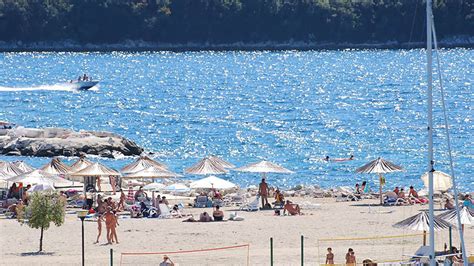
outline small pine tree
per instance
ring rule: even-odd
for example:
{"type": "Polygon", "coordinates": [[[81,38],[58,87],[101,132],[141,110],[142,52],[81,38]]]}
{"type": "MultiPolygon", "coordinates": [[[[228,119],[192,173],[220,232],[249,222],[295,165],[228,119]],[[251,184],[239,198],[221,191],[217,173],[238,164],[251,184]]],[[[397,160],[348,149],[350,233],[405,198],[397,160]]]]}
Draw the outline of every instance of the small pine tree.
{"type": "Polygon", "coordinates": [[[43,232],[49,228],[52,221],[57,226],[61,226],[64,222],[66,201],[56,193],[40,193],[36,192],[31,195],[29,206],[18,208],[18,214],[17,218],[20,223],[26,223],[29,227],[41,230],[39,252],[42,252],[43,248],[43,232]]]}

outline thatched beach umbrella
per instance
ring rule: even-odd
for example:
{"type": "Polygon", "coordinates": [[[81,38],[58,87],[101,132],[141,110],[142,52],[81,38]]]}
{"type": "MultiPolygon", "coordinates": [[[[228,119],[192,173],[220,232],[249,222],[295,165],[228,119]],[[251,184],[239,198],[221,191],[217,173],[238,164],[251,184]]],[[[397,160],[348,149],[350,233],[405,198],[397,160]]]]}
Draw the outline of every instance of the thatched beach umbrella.
{"type": "MultiPolygon", "coordinates": [[[[450,248],[452,247],[452,231],[451,227],[454,226],[457,226],[457,216],[456,209],[452,209],[454,210],[449,210],[437,216],[437,217],[446,221],[450,224],[453,225],[449,228],[449,232],[450,248]]],[[[474,223],[474,211],[465,206],[463,206],[460,210],[460,217],[462,229],[463,233],[464,231],[464,225],[473,225],[474,223]]]]}
{"type": "MultiPolygon", "coordinates": [[[[433,174],[433,182],[434,190],[436,191],[440,191],[444,192],[449,190],[453,185],[453,184],[451,176],[443,172],[439,171],[434,171],[433,174]]],[[[421,178],[426,188],[427,186],[428,188],[428,173],[426,173],[421,176],[421,178]]]]}
{"type": "Polygon", "coordinates": [[[235,165],[220,158],[216,156],[213,155],[208,157],[209,159],[218,165],[220,165],[222,168],[229,169],[235,168],[235,165]]]}
{"type": "Polygon", "coordinates": [[[185,170],[185,172],[189,174],[200,175],[209,175],[224,174],[228,172],[228,170],[214,161],[209,158],[203,158],[198,162],[185,170]]]}
{"type": "Polygon", "coordinates": [[[368,163],[356,169],[357,174],[358,173],[367,173],[369,174],[374,173],[379,175],[379,181],[380,185],[379,190],[380,202],[381,206],[383,204],[382,199],[382,188],[385,182],[383,178],[382,174],[401,171],[404,169],[402,167],[394,164],[379,157],[379,158],[368,163]]]}
{"type": "Polygon", "coordinates": [[[192,182],[190,185],[191,188],[206,188],[213,189],[211,188],[218,189],[229,189],[237,187],[237,185],[233,183],[215,176],[211,176],[192,182]]]}
{"type": "MultiPolygon", "coordinates": [[[[79,159],[70,166],[70,171],[73,173],[77,172],[93,164],[94,163],[88,160],[84,157],[80,157],[79,159]]],[[[72,175],[68,175],[67,178],[76,181],[82,181],[82,177],[72,175]]]]}
{"type": "Polygon", "coordinates": [[[22,170],[12,163],[10,162],[3,162],[0,166],[0,178],[2,179],[6,179],[8,178],[17,176],[25,172],[22,171],[22,170]]]}
{"type": "MultiPolygon", "coordinates": [[[[421,211],[421,212],[404,220],[397,223],[392,226],[396,228],[408,229],[416,231],[423,231],[423,245],[426,245],[426,233],[430,228],[429,219],[428,215],[425,211],[421,211]]],[[[440,218],[435,217],[434,222],[434,230],[439,231],[450,228],[450,224],[444,220],[440,218]]]]}
{"type": "Polygon", "coordinates": [[[151,166],[164,170],[166,170],[169,168],[164,164],[156,161],[147,156],[140,156],[136,161],[128,165],[127,165],[121,169],[121,172],[125,174],[137,172],[145,169],[151,166]]]}
{"type": "Polygon", "coordinates": [[[56,183],[63,183],[68,182],[68,181],[55,175],[46,172],[42,170],[37,169],[29,172],[28,173],[24,173],[14,177],[8,178],[7,181],[12,182],[21,182],[27,184],[48,184],[53,185],[56,183]]]}
{"type": "Polygon", "coordinates": [[[165,170],[161,168],[157,168],[156,166],[150,166],[146,168],[137,172],[127,174],[122,177],[122,178],[126,179],[145,178],[149,178],[153,179],[158,178],[171,178],[182,177],[182,175],[177,174],[168,170],[165,170]]]}
{"type": "Polygon", "coordinates": [[[55,175],[66,175],[72,173],[72,172],[69,166],[62,162],[61,162],[59,158],[53,158],[51,161],[39,169],[47,173],[55,175]]]}
{"type": "Polygon", "coordinates": [[[249,164],[249,165],[238,168],[234,170],[245,172],[261,173],[262,174],[262,178],[265,178],[266,174],[270,173],[290,174],[294,172],[283,167],[268,161],[263,160],[257,163],[249,164]]]}
{"type": "Polygon", "coordinates": [[[13,164],[23,171],[25,173],[35,170],[36,169],[27,164],[23,161],[15,161],[17,162],[13,162],[13,164]]]}
{"type": "MultiPolygon", "coordinates": [[[[105,176],[111,177],[112,178],[120,176],[119,172],[111,168],[109,168],[99,163],[94,163],[79,171],[72,174],[72,176],[92,177],[96,177],[98,181],[99,191],[100,189],[100,177],[105,176]]],[[[115,193],[115,185],[111,183],[113,192],[115,193]]]]}

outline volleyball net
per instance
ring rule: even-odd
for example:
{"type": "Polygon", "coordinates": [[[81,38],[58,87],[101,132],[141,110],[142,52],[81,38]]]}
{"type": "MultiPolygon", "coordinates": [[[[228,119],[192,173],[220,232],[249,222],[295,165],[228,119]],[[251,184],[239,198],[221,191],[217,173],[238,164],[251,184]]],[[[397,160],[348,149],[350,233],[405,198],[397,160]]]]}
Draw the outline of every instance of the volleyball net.
{"type": "Polygon", "coordinates": [[[166,255],[176,266],[181,265],[250,265],[250,244],[244,244],[240,245],[213,248],[189,250],[170,251],[148,252],[122,252],[120,255],[120,265],[157,265],[161,263],[166,255]]]}
{"type": "Polygon", "coordinates": [[[375,236],[352,238],[335,238],[317,239],[317,254],[319,263],[324,264],[326,260],[327,248],[331,247],[335,259],[335,263],[343,265],[345,262],[345,256],[349,248],[352,248],[359,263],[366,259],[376,260],[379,263],[388,263],[406,260],[409,255],[414,253],[423,243],[423,233],[418,233],[416,234],[395,235],[381,236],[375,236]]]}

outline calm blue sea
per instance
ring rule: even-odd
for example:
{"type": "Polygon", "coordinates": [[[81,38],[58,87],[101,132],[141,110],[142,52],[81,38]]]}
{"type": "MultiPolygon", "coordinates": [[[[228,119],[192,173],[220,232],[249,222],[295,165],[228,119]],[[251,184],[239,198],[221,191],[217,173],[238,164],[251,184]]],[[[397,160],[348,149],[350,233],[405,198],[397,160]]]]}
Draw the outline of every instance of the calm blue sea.
{"type": "MultiPolygon", "coordinates": [[[[148,150],[156,153],[157,159],[168,164],[173,171],[181,172],[204,155],[217,154],[239,166],[264,159],[278,163],[296,172],[290,175],[269,175],[269,182],[280,187],[290,187],[297,184],[315,184],[325,187],[349,185],[366,180],[376,185],[376,176],[354,174],[355,168],[380,156],[403,166],[407,171],[386,175],[388,186],[403,185],[423,186],[420,177],[427,167],[425,54],[423,50],[348,50],[344,51],[234,52],[190,52],[182,53],[160,52],[64,53],[0,53],[0,118],[27,127],[62,127],[75,129],[102,130],[115,132],[133,140],[148,150]],[[87,73],[95,79],[101,79],[100,87],[93,91],[74,91],[59,83],[75,78],[82,73],[87,73]],[[349,157],[352,153],[356,160],[343,163],[329,163],[321,160],[327,155],[334,157],[349,157]]],[[[472,174],[474,154],[473,117],[474,49],[450,49],[441,52],[442,73],[446,90],[457,175],[464,191],[474,191],[474,179],[472,174]]],[[[437,170],[449,171],[445,135],[443,131],[439,89],[435,90],[435,153],[437,170]]],[[[223,177],[245,186],[259,182],[258,175],[233,172],[223,177]]],[[[101,160],[108,165],[119,169],[134,158],[128,158],[119,160],[101,160]]],[[[48,158],[22,158],[35,167],[48,162],[48,158]]],[[[0,160],[16,160],[20,158],[1,156],[0,160]]],[[[185,176],[191,180],[199,177],[185,176]]]]}

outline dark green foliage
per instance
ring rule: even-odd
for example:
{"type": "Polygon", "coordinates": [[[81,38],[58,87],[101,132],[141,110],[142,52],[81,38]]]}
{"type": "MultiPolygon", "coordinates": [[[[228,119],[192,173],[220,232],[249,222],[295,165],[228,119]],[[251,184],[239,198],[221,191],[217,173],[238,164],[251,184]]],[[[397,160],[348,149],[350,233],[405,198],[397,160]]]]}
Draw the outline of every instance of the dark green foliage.
{"type": "MultiPolygon", "coordinates": [[[[127,40],[140,40],[173,43],[199,42],[220,43],[275,41],[290,41],[345,42],[422,41],[424,37],[425,8],[422,0],[42,0],[0,0],[0,41],[59,41],[68,39],[83,43],[112,43],[127,40]]],[[[459,35],[474,35],[474,0],[434,0],[434,11],[439,38],[459,35]]]]}

